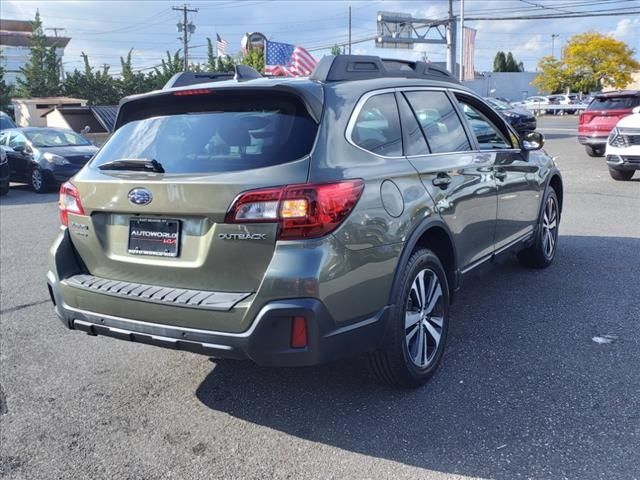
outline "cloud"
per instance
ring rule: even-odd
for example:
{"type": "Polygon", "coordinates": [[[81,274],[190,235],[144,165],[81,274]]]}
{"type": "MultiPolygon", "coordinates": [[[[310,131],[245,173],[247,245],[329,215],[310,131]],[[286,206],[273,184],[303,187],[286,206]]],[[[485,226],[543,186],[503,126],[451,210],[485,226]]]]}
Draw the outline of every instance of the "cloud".
{"type": "MultiPolygon", "coordinates": [[[[615,29],[609,32],[609,34],[618,39],[624,41],[635,39],[635,48],[638,46],[638,41],[637,32],[640,27],[640,19],[638,18],[630,19],[632,18],[624,18],[617,22],[615,29]]],[[[634,47],[634,45],[630,46],[634,47]]]]}

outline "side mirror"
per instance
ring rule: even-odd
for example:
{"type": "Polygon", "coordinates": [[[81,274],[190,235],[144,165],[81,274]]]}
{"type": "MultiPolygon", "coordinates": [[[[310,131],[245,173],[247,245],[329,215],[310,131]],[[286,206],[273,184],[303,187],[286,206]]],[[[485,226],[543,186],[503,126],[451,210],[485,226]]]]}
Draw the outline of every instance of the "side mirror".
{"type": "Polygon", "coordinates": [[[20,144],[13,147],[13,151],[19,153],[25,153],[26,149],[26,147],[24,144],[20,144]]]}
{"type": "Polygon", "coordinates": [[[530,131],[523,134],[521,140],[523,150],[528,151],[540,150],[544,145],[544,138],[543,134],[534,131],[530,131]]]}
{"type": "Polygon", "coordinates": [[[632,109],[632,113],[635,114],[640,114],[640,106],[636,106],[636,107],[632,109]]]}

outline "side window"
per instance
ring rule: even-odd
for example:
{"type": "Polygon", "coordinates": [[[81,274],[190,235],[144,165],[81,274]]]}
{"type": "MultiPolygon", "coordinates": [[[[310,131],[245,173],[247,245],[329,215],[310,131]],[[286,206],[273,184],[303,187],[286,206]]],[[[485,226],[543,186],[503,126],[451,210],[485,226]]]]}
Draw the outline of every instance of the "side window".
{"type": "Polygon", "coordinates": [[[409,156],[424,155],[429,153],[429,149],[421,129],[413,112],[405,97],[400,94],[397,97],[400,114],[401,122],[404,138],[404,149],[405,155],[409,156]]]}
{"type": "Polygon", "coordinates": [[[0,145],[6,145],[7,143],[8,133],[6,132],[0,132],[0,145]]]}
{"type": "Polygon", "coordinates": [[[512,143],[488,117],[489,114],[483,113],[479,107],[473,106],[468,103],[464,100],[459,100],[460,106],[477,140],[481,150],[508,149],[513,148],[512,143]]]}
{"type": "Polygon", "coordinates": [[[404,94],[411,105],[426,138],[429,147],[432,153],[441,153],[465,151],[472,150],[460,119],[445,92],[437,91],[412,91],[404,94]]]}
{"type": "Polygon", "coordinates": [[[9,147],[13,148],[20,145],[25,145],[26,143],[26,139],[23,135],[18,133],[15,133],[11,135],[9,142],[9,147]]]}
{"type": "Polygon", "coordinates": [[[351,133],[351,138],[354,143],[364,149],[382,156],[402,156],[402,137],[397,104],[393,93],[374,95],[366,101],[359,113],[351,133]]]}

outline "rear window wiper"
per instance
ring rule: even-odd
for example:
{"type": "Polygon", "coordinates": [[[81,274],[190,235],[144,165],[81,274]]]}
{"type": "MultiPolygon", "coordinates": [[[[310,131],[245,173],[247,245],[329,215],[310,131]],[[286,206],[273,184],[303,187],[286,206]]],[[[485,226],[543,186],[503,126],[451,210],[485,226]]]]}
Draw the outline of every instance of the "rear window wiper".
{"type": "Polygon", "coordinates": [[[131,158],[129,159],[120,159],[107,162],[97,167],[101,170],[124,170],[149,171],[159,173],[166,173],[161,163],[154,159],[131,158]]]}

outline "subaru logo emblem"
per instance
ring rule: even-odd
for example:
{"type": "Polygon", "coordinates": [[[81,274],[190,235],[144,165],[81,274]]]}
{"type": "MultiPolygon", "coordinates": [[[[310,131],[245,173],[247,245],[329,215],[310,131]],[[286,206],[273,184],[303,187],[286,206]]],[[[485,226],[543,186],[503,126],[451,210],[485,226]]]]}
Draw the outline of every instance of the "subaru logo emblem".
{"type": "Polygon", "coordinates": [[[134,188],[129,192],[128,197],[131,204],[138,205],[146,205],[151,202],[153,197],[150,191],[145,188],[134,188]]]}

